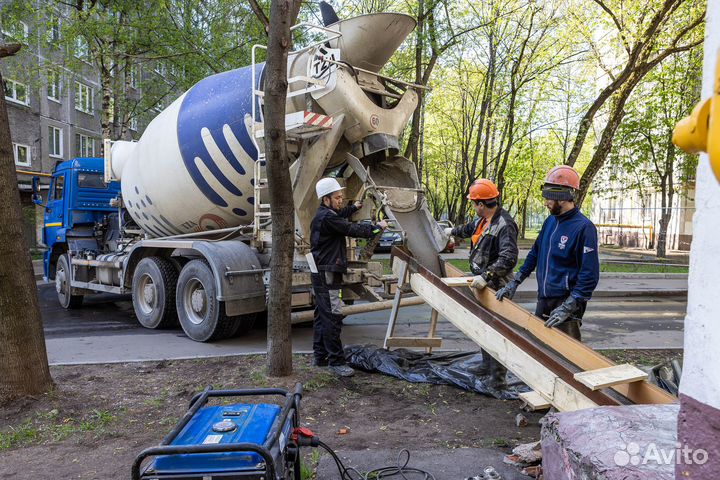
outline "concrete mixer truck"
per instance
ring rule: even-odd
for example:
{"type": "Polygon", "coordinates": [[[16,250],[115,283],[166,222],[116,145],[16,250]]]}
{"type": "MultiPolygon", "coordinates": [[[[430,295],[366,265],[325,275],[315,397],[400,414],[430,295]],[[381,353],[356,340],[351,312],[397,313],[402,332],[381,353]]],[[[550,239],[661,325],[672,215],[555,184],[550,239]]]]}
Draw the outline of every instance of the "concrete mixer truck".
{"type": "MultiPolygon", "coordinates": [[[[272,245],[263,138],[263,106],[264,64],[254,61],[261,46],[254,46],[250,66],[210,76],[198,82],[151,121],[137,142],[104,140],[104,158],[78,158],[61,163],[54,171],[45,216],[44,241],[48,248],[44,258],[46,278],[55,282],[59,302],[66,308],[80,307],[84,295],[95,293],[131,294],[138,322],[148,328],[163,328],[179,323],[187,336],[199,342],[229,337],[249,328],[257,314],[265,311],[272,245]]],[[[406,234],[407,246],[433,270],[439,271],[438,253],[448,241],[430,214],[413,164],[399,155],[399,138],[417,104],[419,87],[378,73],[416,25],[410,16],[394,13],[369,14],[343,20],[323,10],[324,26],[297,25],[321,35],[318,41],[288,55],[287,129],[296,219],[293,306],[310,307],[309,225],[318,204],[313,185],[323,176],[332,175],[345,184],[348,198],[371,197],[353,219],[369,218],[373,209],[382,210],[406,234]]],[[[367,280],[382,278],[364,256],[349,248],[349,269],[344,278],[345,299],[374,296],[367,280]]]]}

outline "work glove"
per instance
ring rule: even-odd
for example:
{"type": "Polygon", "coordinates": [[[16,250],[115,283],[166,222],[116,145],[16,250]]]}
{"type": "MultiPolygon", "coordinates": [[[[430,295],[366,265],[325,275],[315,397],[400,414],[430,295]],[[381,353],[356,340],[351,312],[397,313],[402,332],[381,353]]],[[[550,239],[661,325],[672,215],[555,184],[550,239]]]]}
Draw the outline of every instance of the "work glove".
{"type": "Polygon", "coordinates": [[[548,319],[544,324],[548,328],[557,326],[569,320],[573,314],[577,312],[580,306],[577,300],[570,295],[563,303],[552,311],[548,319]]]}
{"type": "Polygon", "coordinates": [[[444,231],[445,235],[449,236],[453,234],[452,233],[453,228],[451,227],[447,227],[443,229],[445,230],[444,231]]]}
{"type": "Polygon", "coordinates": [[[512,299],[514,296],[519,285],[522,283],[523,279],[518,271],[515,275],[514,279],[509,282],[503,287],[496,291],[496,296],[497,300],[501,301],[505,298],[512,299]]]}
{"type": "Polygon", "coordinates": [[[487,285],[487,281],[483,273],[482,275],[478,275],[474,276],[470,286],[476,289],[480,290],[484,289],[487,285]]]}

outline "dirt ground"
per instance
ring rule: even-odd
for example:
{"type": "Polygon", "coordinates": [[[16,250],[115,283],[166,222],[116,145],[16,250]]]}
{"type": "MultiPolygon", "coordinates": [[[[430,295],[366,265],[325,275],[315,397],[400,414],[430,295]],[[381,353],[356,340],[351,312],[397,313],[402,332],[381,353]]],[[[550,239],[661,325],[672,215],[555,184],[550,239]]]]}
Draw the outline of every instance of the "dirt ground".
{"type": "MultiPolygon", "coordinates": [[[[48,394],[0,407],[0,478],[16,480],[95,479],[128,479],[133,458],[143,449],[158,444],[184,413],[193,394],[210,385],[217,389],[243,388],[269,386],[291,388],[298,380],[306,386],[301,408],[301,422],[315,431],[325,443],[336,449],[371,449],[492,447],[507,453],[516,444],[539,439],[538,413],[525,413],[529,421],[527,427],[515,427],[515,415],[520,412],[520,401],[503,401],[449,387],[408,383],[378,374],[359,373],[351,379],[336,379],[324,370],[311,367],[308,356],[294,356],[295,374],[290,378],[274,379],[265,377],[265,357],[246,356],[199,360],[51,367],[56,389],[48,394]],[[341,428],[350,431],[339,435],[341,428]]],[[[317,460],[317,455],[305,455],[306,461],[317,460]]]]}

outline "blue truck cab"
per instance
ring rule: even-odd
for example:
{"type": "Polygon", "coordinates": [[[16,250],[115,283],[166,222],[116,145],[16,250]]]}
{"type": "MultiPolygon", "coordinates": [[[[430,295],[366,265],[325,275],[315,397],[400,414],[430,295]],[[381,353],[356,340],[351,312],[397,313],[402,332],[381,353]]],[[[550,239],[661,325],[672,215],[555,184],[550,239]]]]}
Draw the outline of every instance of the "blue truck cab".
{"type": "Polygon", "coordinates": [[[53,172],[45,210],[42,237],[47,249],[44,255],[44,275],[46,279],[55,280],[57,261],[70,250],[79,251],[84,249],[97,250],[98,246],[96,226],[107,221],[108,215],[117,212],[117,208],[111,206],[111,200],[119,196],[120,190],[120,182],[104,183],[104,160],[100,158],[75,158],[58,164],[53,172]]]}

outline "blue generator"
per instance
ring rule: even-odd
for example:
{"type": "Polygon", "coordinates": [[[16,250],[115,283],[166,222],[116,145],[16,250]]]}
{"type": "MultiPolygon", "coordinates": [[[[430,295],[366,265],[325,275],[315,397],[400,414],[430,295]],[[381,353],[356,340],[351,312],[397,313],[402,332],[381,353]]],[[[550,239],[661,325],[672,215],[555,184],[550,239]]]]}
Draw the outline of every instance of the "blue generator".
{"type": "Polygon", "coordinates": [[[168,435],[164,438],[159,446],[148,448],[137,456],[132,467],[132,480],[300,480],[300,452],[294,433],[298,427],[299,405],[303,387],[297,383],[294,392],[277,389],[214,390],[210,386],[192,398],[188,411],[168,435]],[[208,405],[208,400],[212,398],[246,397],[269,396],[281,397],[284,401],[276,403],[240,403],[208,405]]]}

